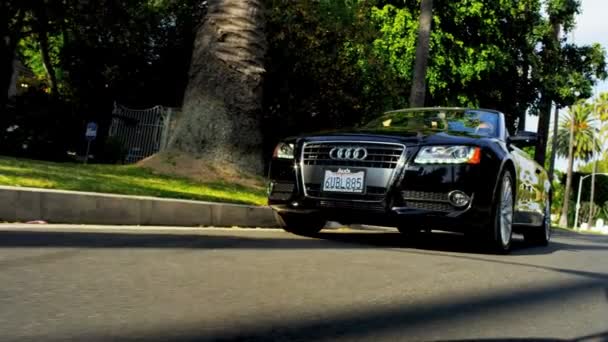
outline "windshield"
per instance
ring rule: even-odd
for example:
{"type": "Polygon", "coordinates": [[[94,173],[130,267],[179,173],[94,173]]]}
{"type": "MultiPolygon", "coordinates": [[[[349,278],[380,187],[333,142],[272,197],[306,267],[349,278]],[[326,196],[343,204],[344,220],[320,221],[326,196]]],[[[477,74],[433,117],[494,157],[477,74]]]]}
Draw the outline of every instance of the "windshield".
{"type": "Polygon", "coordinates": [[[442,131],[450,133],[467,133],[481,136],[498,137],[498,114],[493,112],[488,112],[479,110],[445,109],[426,109],[424,110],[409,110],[389,112],[380,117],[373,120],[363,126],[364,129],[380,129],[394,131],[418,131],[423,130],[442,131]]]}

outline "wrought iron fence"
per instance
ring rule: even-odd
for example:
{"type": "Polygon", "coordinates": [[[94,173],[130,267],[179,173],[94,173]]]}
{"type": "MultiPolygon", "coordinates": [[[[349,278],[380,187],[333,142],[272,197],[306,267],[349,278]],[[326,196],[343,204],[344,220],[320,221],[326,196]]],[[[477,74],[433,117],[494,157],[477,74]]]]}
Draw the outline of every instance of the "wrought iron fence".
{"type": "Polygon", "coordinates": [[[126,151],[125,162],[130,163],[136,162],[152,155],[167,147],[171,120],[175,109],[158,106],[146,109],[130,109],[115,102],[112,114],[112,120],[109,132],[109,136],[119,140],[126,151]]]}

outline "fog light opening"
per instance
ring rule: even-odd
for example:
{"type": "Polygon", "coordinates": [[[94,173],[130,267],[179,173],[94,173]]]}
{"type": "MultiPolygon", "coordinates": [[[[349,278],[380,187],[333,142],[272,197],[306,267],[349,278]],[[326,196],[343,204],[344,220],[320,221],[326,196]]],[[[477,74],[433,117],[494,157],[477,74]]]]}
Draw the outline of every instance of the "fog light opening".
{"type": "Polygon", "coordinates": [[[293,201],[292,203],[291,201],[291,206],[295,208],[299,206],[299,203],[297,201],[293,201]]]}
{"type": "Polygon", "coordinates": [[[463,207],[467,206],[470,202],[470,197],[462,191],[456,190],[457,191],[452,191],[449,195],[449,200],[452,205],[456,207],[463,207]]]}

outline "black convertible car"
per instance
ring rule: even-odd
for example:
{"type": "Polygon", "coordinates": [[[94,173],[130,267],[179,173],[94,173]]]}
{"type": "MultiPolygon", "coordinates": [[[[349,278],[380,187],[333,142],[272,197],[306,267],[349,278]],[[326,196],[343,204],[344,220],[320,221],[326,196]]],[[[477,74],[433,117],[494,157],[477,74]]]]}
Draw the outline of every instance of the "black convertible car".
{"type": "Polygon", "coordinates": [[[504,114],[492,110],[455,108],[419,108],[392,111],[362,126],[348,130],[331,132],[286,139],[276,147],[269,172],[269,204],[279,216],[287,231],[302,234],[312,234],[321,230],[327,221],[336,221],[346,224],[356,223],[397,227],[401,233],[414,234],[431,229],[461,232],[483,237],[488,244],[498,252],[506,252],[510,249],[513,231],[523,233],[526,240],[535,244],[546,245],[550,238],[550,184],[546,171],[519,147],[532,145],[536,139],[535,134],[524,132],[511,137],[506,128],[504,114]]]}

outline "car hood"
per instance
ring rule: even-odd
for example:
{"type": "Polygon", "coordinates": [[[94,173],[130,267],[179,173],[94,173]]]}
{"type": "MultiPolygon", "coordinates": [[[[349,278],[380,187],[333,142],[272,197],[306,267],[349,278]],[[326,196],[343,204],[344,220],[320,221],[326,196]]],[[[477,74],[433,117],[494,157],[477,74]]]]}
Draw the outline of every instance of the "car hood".
{"type": "Polygon", "coordinates": [[[305,135],[297,138],[307,141],[350,141],[354,140],[359,141],[388,142],[419,145],[456,144],[465,144],[467,145],[483,143],[496,138],[491,138],[463,132],[451,132],[427,130],[411,131],[396,131],[365,129],[349,129],[351,130],[328,131],[319,133],[312,135],[305,135]]]}

